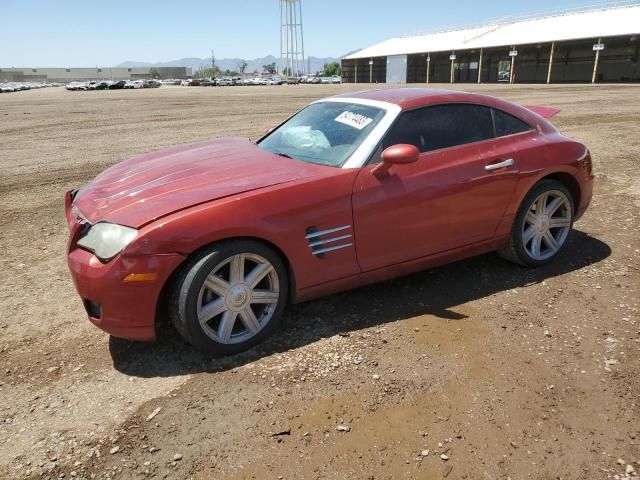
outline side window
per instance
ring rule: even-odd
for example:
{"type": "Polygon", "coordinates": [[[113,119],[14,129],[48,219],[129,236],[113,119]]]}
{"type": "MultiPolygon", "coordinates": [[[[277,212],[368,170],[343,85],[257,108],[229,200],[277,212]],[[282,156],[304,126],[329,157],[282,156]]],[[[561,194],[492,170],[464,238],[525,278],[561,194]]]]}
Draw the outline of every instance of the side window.
{"type": "Polygon", "coordinates": [[[438,105],[410,111],[401,114],[383,140],[383,149],[395,144],[404,143],[416,145],[421,152],[426,152],[480,141],[494,138],[494,130],[491,109],[487,107],[468,104],[449,104],[447,105],[438,105]]]}
{"type": "Polygon", "coordinates": [[[496,133],[496,137],[501,137],[528,131],[532,129],[529,125],[513,116],[499,110],[492,109],[496,133]]]}

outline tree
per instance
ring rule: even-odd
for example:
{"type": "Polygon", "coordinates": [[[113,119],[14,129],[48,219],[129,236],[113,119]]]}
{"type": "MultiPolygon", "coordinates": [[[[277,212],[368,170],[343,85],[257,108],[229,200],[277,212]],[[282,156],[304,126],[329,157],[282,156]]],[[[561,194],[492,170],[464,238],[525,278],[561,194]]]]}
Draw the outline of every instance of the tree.
{"type": "Polygon", "coordinates": [[[291,68],[287,66],[287,67],[284,68],[282,72],[284,76],[292,76],[292,72],[291,68]]]}
{"type": "Polygon", "coordinates": [[[241,74],[244,75],[245,71],[248,66],[248,64],[246,60],[242,59],[238,64],[238,69],[241,74]]]}
{"type": "Polygon", "coordinates": [[[155,79],[160,78],[160,74],[157,68],[153,67],[151,69],[150,67],[149,74],[150,78],[151,78],[155,79]]]}
{"type": "Polygon", "coordinates": [[[271,74],[275,74],[276,72],[276,64],[277,63],[273,62],[270,64],[263,65],[263,70],[271,74]]]}
{"type": "Polygon", "coordinates": [[[222,72],[221,71],[218,66],[214,66],[213,68],[207,67],[208,68],[203,67],[199,70],[197,70],[193,73],[193,77],[195,78],[199,78],[214,77],[220,76],[222,72]]]}
{"type": "Polygon", "coordinates": [[[339,62],[332,62],[334,63],[325,64],[323,69],[322,76],[331,76],[335,75],[340,76],[341,74],[341,67],[339,62]]]}

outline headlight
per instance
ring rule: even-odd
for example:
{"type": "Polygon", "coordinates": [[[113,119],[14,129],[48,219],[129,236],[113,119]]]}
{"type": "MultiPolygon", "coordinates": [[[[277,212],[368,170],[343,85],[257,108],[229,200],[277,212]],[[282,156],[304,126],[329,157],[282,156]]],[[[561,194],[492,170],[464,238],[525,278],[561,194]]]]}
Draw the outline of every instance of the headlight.
{"type": "Polygon", "coordinates": [[[91,226],[86,234],[78,240],[77,245],[92,252],[100,259],[106,261],[110,260],[123,250],[137,235],[137,230],[132,228],[110,223],[102,222],[91,226]]]}

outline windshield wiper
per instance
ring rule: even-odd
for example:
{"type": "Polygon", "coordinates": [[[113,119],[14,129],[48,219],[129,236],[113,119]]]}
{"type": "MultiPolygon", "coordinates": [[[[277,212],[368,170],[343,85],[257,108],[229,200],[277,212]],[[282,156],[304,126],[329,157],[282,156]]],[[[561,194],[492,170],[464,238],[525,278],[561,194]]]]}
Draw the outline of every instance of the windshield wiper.
{"type": "Polygon", "coordinates": [[[282,152],[273,152],[277,155],[287,158],[293,159],[294,158],[290,155],[282,152]]]}

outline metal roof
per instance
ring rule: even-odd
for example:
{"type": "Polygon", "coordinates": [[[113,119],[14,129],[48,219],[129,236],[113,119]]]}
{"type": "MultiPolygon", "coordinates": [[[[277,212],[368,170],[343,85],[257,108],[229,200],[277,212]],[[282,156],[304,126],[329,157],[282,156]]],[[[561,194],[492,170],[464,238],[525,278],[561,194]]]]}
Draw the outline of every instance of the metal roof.
{"type": "Polygon", "coordinates": [[[354,59],[406,54],[464,50],[504,46],[512,46],[560,41],[597,38],[640,33],[640,4],[636,3],[631,5],[595,9],[557,15],[550,15],[518,21],[508,20],[482,26],[414,36],[392,38],[344,57],[346,59],[354,59]]]}

